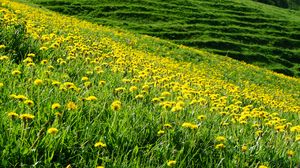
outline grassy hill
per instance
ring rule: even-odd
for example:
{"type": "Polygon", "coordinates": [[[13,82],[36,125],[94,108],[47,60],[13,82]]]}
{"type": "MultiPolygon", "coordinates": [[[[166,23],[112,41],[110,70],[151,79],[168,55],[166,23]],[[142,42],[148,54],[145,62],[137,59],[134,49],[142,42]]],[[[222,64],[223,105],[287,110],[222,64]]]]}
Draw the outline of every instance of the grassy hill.
{"type": "Polygon", "coordinates": [[[0,0],[0,149],[0,167],[94,167],[98,168],[133,167],[180,167],[185,168],[204,167],[247,167],[254,168],[277,167],[295,167],[300,164],[300,125],[299,121],[300,107],[300,80],[263,69],[225,57],[221,57],[204,51],[175,44],[169,41],[102,26],[59,14],[34,5],[27,5],[10,1],[0,0]]]}
{"type": "Polygon", "coordinates": [[[172,40],[173,42],[209,51],[217,54],[224,55],[273,70],[291,76],[300,76],[300,13],[296,11],[291,11],[247,0],[240,1],[234,0],[214,0],[210,1],[202,0],[174,0],[167,2],[160,0],[144,0],[140,1],[124,0],[106,0],[98,1],[92,0],[88,1],[82,0],[34,0],[32,1],[54,11],[60,12],[64,14],[73,15],[100,24],[129,29],[135,32],[172,40]]]}
{"type": "Polygon", "coordinates": [[[300,8],[300,1],[298,0],[254,0],[260,2],[267,4],[273,5],[284,8],[288,8],[298,10],[300,9],[299,6],[300,8]]]}

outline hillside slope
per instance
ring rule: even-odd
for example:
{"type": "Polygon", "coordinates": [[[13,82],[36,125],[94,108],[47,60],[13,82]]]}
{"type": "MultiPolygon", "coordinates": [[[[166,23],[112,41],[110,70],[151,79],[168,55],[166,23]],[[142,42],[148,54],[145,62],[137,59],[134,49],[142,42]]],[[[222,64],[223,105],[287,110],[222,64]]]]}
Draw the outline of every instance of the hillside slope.
{"type": "Polygon", "coordinates": [[[300,80],[243,63],[227,57],[222,57],[200,50],[178,45],[160,39],[101,26],[46,10],[46,9],[5,0],[0,0],[0,138],[0,167],[95,167],[99,168],[132,167],[180,167],[184,168],[207,167],[248,167],[252,168],[279,167],[296,167],[300,162],[300,125],[299,121],[300,107],[300,80]]]}
{"type": "Polygon", "coordinates": [[[298,0],[253,0],[256,1],[261,2],[267,4],[273,5],[283,8],[288,8],[298,10],[300,9],[299,6],[300,8],[300,1],[298,0]]]}
{"type": "Polygon", "coordinates": [[[176,43],[198,48],[222,55],[226,55],[232,58],[264,67],[291,76],[300,76],[300,13],[295,11],[290,11],[247,0],[237,1],[239,0],[214,0],[210,1],[202,0],[175,0],[167,2],[160,0],[144,0],[140,1],[124,0],[117,0],[113,1],[107,0],[97,1],[93,0],[89,1],[81,0],[33,0],[34,3],[40,4],[52,10],[66,14],[75,16],[104,25],[125,28],[140,33],[171,40],[176,43]]]}

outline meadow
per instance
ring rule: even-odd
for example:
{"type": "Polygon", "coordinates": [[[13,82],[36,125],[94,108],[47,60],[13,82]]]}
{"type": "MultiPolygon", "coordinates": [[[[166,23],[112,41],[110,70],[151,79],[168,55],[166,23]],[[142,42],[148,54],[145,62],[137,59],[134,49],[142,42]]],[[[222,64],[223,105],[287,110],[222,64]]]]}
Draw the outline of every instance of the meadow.
{"type": "Polygon", "coordinates": [[[55,11],[103,25],[129,30],[135,33],[144,34],[170,40],[177,44],[181,44],[229,57],[249,63],[291,76],[295,76],[300,77],[300,64],[299,60],[300,52],[300,11],[284,9],[247,0],[173,0],[169,2],[162,0],[144,0],[140,1],[126,0],[101,0],[101,4],[96,0],[31,0],[29,1],[55,11]]]}
{"type": "Polygon", "coordinates": [[[229,58],[144,35],[137,34],[127,31],[99,25],[56,13],[36,5],[31,5],[4,0],[0,0],[0,126],[0,167],[95,167],[99,168],[110,167],[242,167],[264,168],[269,167],[294,167],[300,164],[300,79],[283,75],[229,58]]]}

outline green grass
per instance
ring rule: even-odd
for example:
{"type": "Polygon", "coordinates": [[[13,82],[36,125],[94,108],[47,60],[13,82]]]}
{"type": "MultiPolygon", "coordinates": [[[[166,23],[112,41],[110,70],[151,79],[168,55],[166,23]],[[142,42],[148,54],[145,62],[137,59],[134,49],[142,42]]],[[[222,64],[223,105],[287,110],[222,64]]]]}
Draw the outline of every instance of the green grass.
{"type": "Polygon", "coordinates": [[[139,1],[105,1],[90,1],[78,0],[74,1],[68,0],[61,0],[57,1],[47,0],[33,0],[32,2],[39,4],[51,10],[74,16],[104,25],[123,28],[139,33],[170,40],[178,44],[182,44],[205,50],[227,56],[263,67],[292,76],[300,76],[299,66],[300,26],[300,15],[299,11],[291,11],[247,0],[240,1],[234,0],[219,1],[189,0],[188,1],[178,0],[167,2],[160,0],[151,1],[147,0],[139,1]]]}
{"type": "Polygon", "coordinates": [[[220,56],[200,50],[175,44],[169,41],[129,32],[124,30],[105,27],[55,13],[35,5],[30,6],[12,2],[7,4],[0,0],[0,105],[0,167],[94,167],[102,165],[107,168],[124,167],[167,167],[170,160],[176,160],[174,167],[190,168],[199,167],[244,167],[257,168],[263,165],[270,167],[296,167],[300,162],[300,127],[299,123],[300,91],[300,80],[263,69],[225,57],[220,56]],[[24,118],[23,114],[32,114],[34,118],[24,118]],[[225,149],[216,149],[219,144],[225,144],[225,149]],[[35,104],[28,104],[24,96],[35,104]],[[103,143],[100,148],[98,141],[103,143]],[[223,136],[227,140],[220,140],[223,136]]]}

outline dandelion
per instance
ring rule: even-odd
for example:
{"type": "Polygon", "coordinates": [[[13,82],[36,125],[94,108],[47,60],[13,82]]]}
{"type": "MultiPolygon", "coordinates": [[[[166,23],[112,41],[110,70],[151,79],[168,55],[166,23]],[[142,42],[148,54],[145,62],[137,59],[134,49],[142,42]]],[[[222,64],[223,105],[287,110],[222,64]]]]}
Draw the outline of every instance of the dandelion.
{"type": "Polygon", "coordinates": [[[171,93],[166,91],[164,92],[163,93],[162,91],[161,96],[166,97],[171,96],[171,93]]]}
{"type": "Polygon", "coordinates": [[[138,90],[138,87],[134,86],[131,86],[129,89],[130,92],[134,92],[134,91],[138,90]]]}
{"type": "Polygon", "coordinates": [[[51,107],[53,111],[54,110],[61,108],[60,107],[62,106],[58,103],[54,103],[54,105],[53,103],[51,107]]]}
{"type": "Polygon", "coordinates": [[[57,128],[49,128],[47,131],[47,133],[53,135],[57,134],[58,130],[57,128]]]}
{"type": "Polygon", "coordinates": [[[93,84],[90,82],[85,82],[84,85],[87,89],[89,87],[93,84]]]}
{"type": "Polygon", "coordinates": [[[172,125],[167,123],[163,125],[163,127],[168,129],[173,127],[172,126],[172,125]]]}
{"type": "Polygon", "coordinates": [[[206,119],[206,115],[200,115],[196,118],[201,121],[202,121],[206,119]]]}
{"type": "Polygon", "coordinates": [[[198,127],[198,125],[187,122],[184,122],[182,125],[182,127],[193,129],[199,128],[198,127]]]}
{"type": "Polygon", "coordinates": [[[166,131],[161,130],[159,130],[157,134],[160,136],[166,133],[164,132],[166,131]]]}
{"type": "Polygon", "coordinates": [[[103,80],[102,80],[98,82],[101,87],[103,85],[107,82],[103,80]]]}
{"type": "Polygon", "coordinates": [[[300,141],[300,135],[297,135],[295,139],[295,141],[300,141]]]}
{"type": "Polygon", "coordinates": [[[33,61],[31,57],[27,57],[27,58],[23,60],[23,63],[28,64],[28,63],[32,63],[33,61]]]}
{"type": "Polygon", "coordinates": [[[176,165],[176,161],[174,160],[170,160],[167,162],[167,166],[172,167],[176,165]]]}
{"type": "Polygon", "coordinates": [[[73,102],[72,101],[68,102],[66,106],[68,110],[73,110],[77,109],[77,105],[73,102]]]}
{"type": "Polygon", "coordinates": [[[17,70],[13,70],[15,71],[12,71],[12,75],[15,76],[17,76],[21,74],[21,71],[17,70]]]}
{"type": "Polygon", "coordinates": [[[30,107],[34,106],[34,102],[31,100],[25,100],[24,103],[25,104],[29,106],[30,107]]]}
{"type": "Polygon", "coordinates": [[[255,135],[258,136],[262,136],[263,132],[264,131],[259,130],[255,132],[255,135]]]}
{"type": "Polygon", "coordinates": [[[218,144],[215,146],[215,149],[224,149],[225,147],[226,146],[222,143],[218,144]]]}
{"type": "Polygon", "coordinates": [[[143,99],[144,97],[144,95],[140,94],[139,94],[135,96],[135,99],[143,99]]]}
{"type": "Polygon", "coordinates": [[[21,114],[19,117],[20,119],[26,121],[32,120],[36,117],[34,115],[30,114],[21,114]]]}
{"type": "Polygon", "coordinates": [[[223,136],[218,136],[214,139],[218,142],[223,142],[227,139],[223,136]]]}
{"type": "Polygon", "coordinates": [[[4,85],[1,81],[0,84],[0,88],[4,86],[4,85]]]}
{"type": "Polygon", "coordinates": [[[103,166],[98,166],[95,168],[106,168],[103,166]]]}
{"type": "Polygon", "coordinates": [[[86,98],[85,99],[85,100],[89,101],[93,101],[98,99],[94,96],[90,96],[86,98]]]}
{"type": "Polygon", "coordinates": [[[33,57],[37,56],[33,53],[29,53],[28,55],[27,53],[27,57],[33,57]]]}
{"type": "Polygon", "coordinates": [[[114,90],[116,94],[117,93],[121,93],[125,91],[126,89],[124,87],[120,87],[118,88],[117,88],[114,90]]]}
{"type": "Polygon", "coordinates": [[[0,44],[0,49],[2,49],[6,48],[6,46],[2,44],[1,46],[0,44]]]}
{"type": "Polygon", "coordinates": [[[111,109],[114,111],[117,111],[121,109],[121,102],[119,100],[115,100],[111,105],[111,109]]]}
{"type": "Polygon", "coordinates": [[[41,61],[41,64],[44,65],[48,63],[48,60],[45,60],[45,59],[41,61]]]}
{"type": "Polygon", "coordinates": [[[40,47],[39,50],[44,51],[48,50],[48,48],[44,46],[42,47],[40,47]]]}
{"type": "Polygon", "coordinates": [[[14,112],[10,112],[7,114],[9,118],[14,119],[18,118],[20,116],[16,113],[14,112]]]}
{"type": "Polygon", "coordinates": [[[293,157],[295,154],[295,152],[291,150],[288,150],[287,153],[288,157],[293,157]]]}
{"type": "Polygon", "coordinates": [[[35,66],[35,63],[30,63],[26,64],[27,67],[31,67],[35,66]]]}
{"type": "Polygon", "coordinates": [[[264,165],[261,165],[257,168],[268,168],[268,167],[264,165]]]}
{"type": "Polygon", "coordinates": [[[84,78],[83,76],[81,80],[84,81],[88,81],[89,79],[89,78],[85,76],[84,78]]]}
{"type": "Polygon", "coordinates": [[[44,81],[40,79],[36,79],[34,82],[34,85],[41,85],[43,82],[44,81]]]}
{"type": "Polygon", "coordinates": [[[10,58],[7,56],[0,56],[0,61],[7,60],[10,58]]]}
{"type": "Polygon", "coordinates": [[[95,143],[94,147],[98,148],[99,147],[100,148],[104,148],[108,146],[104,143],[100,141],[96,143],[95,143]]]}
{"type": "Polygon", "coordinates": [[[241,152],[246,152],[248,149],[249,148],[245,145],[243,145],[241,149],[243,151],[241,152]]]}

